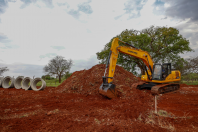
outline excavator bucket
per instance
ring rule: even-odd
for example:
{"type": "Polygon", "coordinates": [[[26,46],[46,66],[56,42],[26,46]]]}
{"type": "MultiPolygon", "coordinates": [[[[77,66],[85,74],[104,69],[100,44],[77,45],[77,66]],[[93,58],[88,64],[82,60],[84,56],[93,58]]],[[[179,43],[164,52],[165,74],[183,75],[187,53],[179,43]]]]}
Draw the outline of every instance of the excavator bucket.
{"type": "Polygon", "coordinates": [[[99,89],[99,93],[109,98],[113,98],[117,97],[117,91],[114,84],[110,83],[108,83],[106,82],[106,78],[109,78],[107,77],[101,77],[103,78],[103,82],[99,89]]]}

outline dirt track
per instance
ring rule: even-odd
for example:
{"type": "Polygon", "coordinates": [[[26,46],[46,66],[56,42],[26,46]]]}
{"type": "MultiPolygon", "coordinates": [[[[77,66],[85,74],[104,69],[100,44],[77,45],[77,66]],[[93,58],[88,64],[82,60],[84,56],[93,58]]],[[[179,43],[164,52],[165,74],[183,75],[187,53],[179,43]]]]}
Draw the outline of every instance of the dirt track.
{"type": "Polygon", "coordinates": [[[154,114],[154,97],[151,95],[149,90],[139,90],[130,88],[130,86],[136,79],[138,82],[138,78],[134,79],[134,76],[128,76],[129,73],[123,73],[122,68],[118,68],[117,72],[120,72],[120,76],[115,77],[115,82],[120,91],[119,98],[110,100],[98,94],[96,89],[102,83],[96,79],[101,77],[99,71],[104,72],[99,69],[103,67],[103,64],[92,69],[84,71],[77,72],[74,74],[60,86],[56,88],[48,87],[43,91],[28,91],[13,89],[6,89],[0,88],[0,131],[67,131],[69,132],[74,131],[120,131],[166,131],[198,131],[198,86],[191,86],[181,85],[181,89],[177,92],[165,94],[158,97],[158,110],[166,110],[159,115],[154,114]],[[83,75],[80,82],[73,78],[80,77],[79,74],[83,75]],[[125,75],[128,79],[124,79],[120,81],[125,75]],[[98,69],[98,72],[93,72],[95,68],[98,69]],[[83,83],[83,87],[80,87],[81,83],[83,83]],[[87,73],[90,73],[88,79],[87,73]],[[89,79],[89,83],[85,81],[89,79]],[[92,75],[98,75],[95,77],[92,75]],[[124,83],[128,85],[122,85],[124,83]]]}

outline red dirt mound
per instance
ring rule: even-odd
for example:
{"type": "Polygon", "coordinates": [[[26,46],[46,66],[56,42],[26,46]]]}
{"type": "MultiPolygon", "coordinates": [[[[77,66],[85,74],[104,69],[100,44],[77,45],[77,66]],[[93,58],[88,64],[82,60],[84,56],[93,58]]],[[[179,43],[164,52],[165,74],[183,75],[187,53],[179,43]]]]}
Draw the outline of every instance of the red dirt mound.
{"type": "MultiPolygon", "coordinates": [[[[100,86],[102,83],[102,76],[104,76],[105,69],[105,65],[103,64],[99,64],[94,66],[90,69],[88,70],[77,71],[72,74],[71,77],[66,80],[60,85],[56,88],[56,92],[61,93],[77,93],[86,94],[91,94],[95,95],[98,94],[98,90],[100,86]]],[[[113,83],[117,86],[115,87],[121,90],[122,93],[124,91],[120,88],[124,85],[126,90],[130,90],[131,85],[134,83],[138,82],[140,79],[133,75],[132,73],[125,70],[121,67],[120,66],[116,66],[113,83]]],[[[108,69],[106,70],[108,71],[108,69]]],[[[106,73],[108,74],[108,72],[106,73]]]]}

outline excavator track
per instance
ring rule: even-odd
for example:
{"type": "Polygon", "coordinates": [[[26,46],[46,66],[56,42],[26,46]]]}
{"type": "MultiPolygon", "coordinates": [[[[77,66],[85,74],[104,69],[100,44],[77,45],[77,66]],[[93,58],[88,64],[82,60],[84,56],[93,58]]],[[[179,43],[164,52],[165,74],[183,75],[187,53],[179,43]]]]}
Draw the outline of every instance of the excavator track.
{"type": "Polygon", "coordinates": [[[132,87],[133,88],[137,88],[137,90],[139,86],[145,84],[147,82],[141,81],[140,82],[132,84],[131,88],[132,87]]]}
{"type": "Polygon", "coordinates": [[[151,88],[151,93],[154,95],[162,94],[174,91],[179,90],[180,86],[180,85],[175,83],[173,84],[162,84],[154,86],[151,88]]]}

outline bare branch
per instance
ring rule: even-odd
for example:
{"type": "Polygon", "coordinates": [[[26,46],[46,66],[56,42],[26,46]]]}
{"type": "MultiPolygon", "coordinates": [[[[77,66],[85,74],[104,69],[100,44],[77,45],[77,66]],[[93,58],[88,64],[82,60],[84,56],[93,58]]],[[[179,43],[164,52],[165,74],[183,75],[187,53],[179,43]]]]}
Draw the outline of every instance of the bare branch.
{"type": "Polygon", "coordinates": [[[1,77],[3,73],[7,71],[8,71],[10,70],[6,67],[2,67],[1,69],[0,67],[0,75],[1,77]]]}

